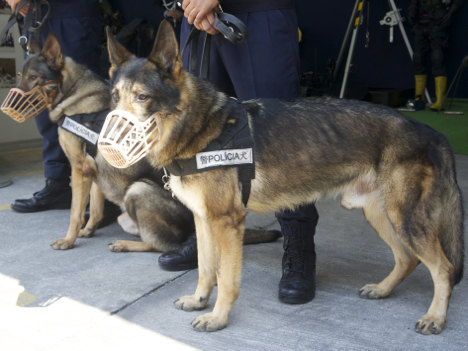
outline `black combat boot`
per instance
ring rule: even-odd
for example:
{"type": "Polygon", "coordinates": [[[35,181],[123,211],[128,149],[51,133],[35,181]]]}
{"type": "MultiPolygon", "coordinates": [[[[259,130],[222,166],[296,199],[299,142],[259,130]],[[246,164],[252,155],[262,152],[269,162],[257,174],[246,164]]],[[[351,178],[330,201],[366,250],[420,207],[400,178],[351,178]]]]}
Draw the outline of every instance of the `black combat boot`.
{"type": "Polygon", "coordinates": [[[16,200],[10,207],[15,211],[25,213],[37,212],[55,209],[70,209],[71,207],[72,192],[69,184],[70,182],[69,178],[62,180],[56,180],[47,178],[45,188],[33,194],[33,197],[29,199],[22,199],[16,200]]]}
{"type": "Polygon", "coordinates": [[[177,249],[169,251],[164,253],[160,256],[158,261],[161,268],[168,271],[180,271],[194,269],[198,267],[197,246],[197,241],[196,234],[194,234],[177,249]]]}
{"type": "Polygon", "coordinates": [[[283,274],[279,284],[279,300],[284,303],[293,304],[302,304],[311,301],[315,296],[315,272],[316,260],[315,247],[313,237],[306,239],[285,236],[284,239],[284,253],[282,262],[283,274]]]}

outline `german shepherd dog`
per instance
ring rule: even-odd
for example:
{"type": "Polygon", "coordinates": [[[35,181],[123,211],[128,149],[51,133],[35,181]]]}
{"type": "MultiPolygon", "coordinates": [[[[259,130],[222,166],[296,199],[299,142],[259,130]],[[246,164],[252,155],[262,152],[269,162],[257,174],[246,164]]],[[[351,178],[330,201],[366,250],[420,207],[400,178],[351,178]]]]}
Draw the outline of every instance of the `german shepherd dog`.
{"type": "MultiPolygon", "coordinates": [[[[392,272],[381,283],[365,285],[360,291],[360,297],[371,299],[384,298],[422,262],[429,268],[434,284],[434,298],[429,310],[416,324],[416,331],[425,334],[439,334],[443,329],[452,288],[462,279],[464,259],[463,214],[461,195],[456,179],[453,154],[446,138],[440,133],[389,108],[368,103],[328,98],[290,100],[258,99],[243,102],[249,118],[249,124],[254,145],[255,177],[252,182],[248,209],[261,213],[291,209],[317,200],[324,195],[343,195],[341,203],[346,208],[363,208],[366,219],[393,251],[396,263],[392,272]]],[[[150,149],[146,157],[153,166],[161,168],[176,160],[192,158],[220,135],[225,125],[232,122],[227,116],[232,100],[208,83],[183,71],[176,38],[170,24],[162,22],[152,52],[147,59],[135,58],[110,35],[108,40],[111,64],[111,91],[117,109],[129,111],[142,122],[158,111],[162,117],[163,132],[158,142],[150,149]]],[[[176,308],[187,311],[200,310],[205,307],[214,286],[218,284],[218,296],[213,311],[195,318],[191,326],[198,331],[215,331],[226,327],[229,313],[239,294],[242,262],[242,242],[246,209],[243,204],[236,167],[209,170],[198,174],[170,177],[170,189],[194,214],[198,244],[199,282],[194,295],[181,297],[174,302],[176,308]]]]}
{"type": "MultiPolygon", "coordinates": [[[[94,158],[85,152],[85,140],[62,128],[59,128],[59,141],[70,162],[72,171],[72,203],[69,228],[65,238],[56,240],[51,244],[52,248],[63,250],[72,248],[77,237],[92,237],[103,216],[104,197],[120,206],[124,212],[119,218],[119,222],[125,231],[141,236],[142,241],[119,241],[109,244],[109,250],[117,252],[165,251],[176,248],[194,232],[195,228],[192,212],[180,202],[172,198],[171,194],[163,189],[162,170],[157,170],[144,159],[126,169],[113,168],[98,151],[94,158]],[[86,205],[90,195],[90,218],[83,229],[86,205]]],[[[59,72],[61,76],[61,87],[53,83],[46,88],[50,97],[57,93],[48,111],[52,121],[57,122],[63,116],[97,112],[109,109],[111,100],[108,82],[68,57],[63,56],[60,44],[53,34],[49,34],[42,50],[34,40],[30,41],[31,54],[20,69],[18,87],[28,92],[38,85],[48,81],[59,72]]],[[[275,241],[281,234],[277,231],[250,230],[245,240],[246,244],[275,241]]]]}

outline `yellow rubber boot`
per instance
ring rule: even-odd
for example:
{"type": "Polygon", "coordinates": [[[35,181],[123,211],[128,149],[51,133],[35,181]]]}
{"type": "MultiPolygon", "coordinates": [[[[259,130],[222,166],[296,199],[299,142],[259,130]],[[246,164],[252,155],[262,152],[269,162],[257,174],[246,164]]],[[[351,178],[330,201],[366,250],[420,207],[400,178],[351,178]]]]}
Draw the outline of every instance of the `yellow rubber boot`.
{"type": "Polygon", "coordinates": [[[445,109],[442,105],[445,98],[446,92],[447,77],[445,76],[438,76],[440,77],[435,77],[435,89],[437,101],[429,108],[433,111],[437,111],[445,109]]]}
{"type": "Polygon", "coordinates": [[[414,99],[409,99],[406,105],[407,108],[415,111],[424,110],[425,108],[425,96],[424,96],[427,79],[427,75],[415,75],[415,95],[414,99]]]}
{"type": "Polygon", "coordinates": [[[415,96],[417,97],[418,95],[422,96],[423,100],[425,100],[425,94],[424,96],[427,79],[427,75],[415,75],[415,96]]]}

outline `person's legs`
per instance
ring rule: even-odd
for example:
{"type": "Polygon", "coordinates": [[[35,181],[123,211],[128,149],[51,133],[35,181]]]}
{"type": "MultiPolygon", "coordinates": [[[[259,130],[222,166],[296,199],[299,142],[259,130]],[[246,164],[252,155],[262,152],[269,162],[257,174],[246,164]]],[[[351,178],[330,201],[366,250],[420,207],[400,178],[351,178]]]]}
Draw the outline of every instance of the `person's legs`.
{"type": "Polygon", "coordinates": [[[435,81],[435,90],[437,101],[429,108],[434,111],[438,111],[444,109],[443,102],[445,100],[447,79],[447,74],[444,59],[444,55],[445,51],[448,47],[449,36],[446,28],[441,26],[435,26],[430,33],[431,38],[430,42],[432,65],[432,71],[435,81]]]}
{"type": "MultiPolygon", "coordinates": [[[[212,47],[219,52],[218,56],[211,59],[210,69],[215,65],[223,65],[227,72],[234,86],[238,99],[242,101],[257,98],[297,98],[299,94],[299,59],[297,21],[294,10],[272,10],[235,15],[246,24],[249,33],[247,39],[243,42],[236,44],[232,44],[221,35],[217,35],[213,37],[212,47]]],[[[210,81],[222,90],[223,77],[218,77],[210,73],[210,81]]]]}
{"type": "MultiPolygon", "coordinates": [[[[273,10],[239,15],[238,17],[244,22],[249,30],[249,37],[245,42],[234,45],[218,35],[213,39],[215,48],[218,47],[219,55],[232,81],[237,95],[240,100],[244,100],[256,98],[277,98],[290,99],[299,97],[299,77],[300,73],[299,60],[297,21],[295,10],[273,10]]],[[[315,230],[318,220],[318,214],[314,203],[298,207],[295,211],[285,211],[276,213],[284,238],[283,274],[279,287],[279,298],[282,302],[291,303],[307,303],[315,297],[315,251],[314,238],[315,230]]],[[[217,86],[216,77],[210,76],[210,80],[217,86]]]]}
{"type": "Polygon", "coordinates": [[[296,304],[310,302],[315,296],[315,277],[316,257],[314,239],[315,232],[319,217],[315,204],[311,204],[300,207],[293,211],[287,210],[281,212],[277,212],[276,216],[281,227],[281,231],[284,237],[284,253],[282,261],[283,274],[279,284],[279,291],[278,296],[281,302],[296,304]]]}

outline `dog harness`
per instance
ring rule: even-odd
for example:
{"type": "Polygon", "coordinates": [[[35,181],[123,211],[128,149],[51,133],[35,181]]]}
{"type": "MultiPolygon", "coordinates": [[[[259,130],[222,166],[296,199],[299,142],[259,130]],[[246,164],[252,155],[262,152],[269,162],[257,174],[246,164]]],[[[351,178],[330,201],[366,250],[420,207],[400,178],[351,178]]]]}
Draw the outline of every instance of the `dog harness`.
{"type": "Polygon", "coordinates": [[[253,140],[251,136],[248,120],[245,108],[243,104],[234,99],[230,99],[229,107],[230,109],[227,120],[235,120],[235,123],[226,123],[220,136],[214,140],[202,151],[196,154],[196,156],[189,159],[175,160],[169,165],[165,167],[171,174],[181,177],[187,175],[199,173],[210,170],[219,168],[234,167],[238,167],[238,177],[239,181],[242,185],[242,201],[246,207],[250,195],[251,185],[251,179],[255,179],[255,167],[253,149],[253,140]]]}
{"type": "Polygon", "coordinates": [[[97,153],[97,144],[100,132],[104,124],[106,118],[110,110],[101,111],[87,114],[78,114],[70,116],[63,115],[57,123],[57,124],[64,129],[74,134],[83,139],[86,143],[86,151],[93,159],[97,153]],[[93,123],[89,126],[86,126],[85,123],[93,123]]]}

